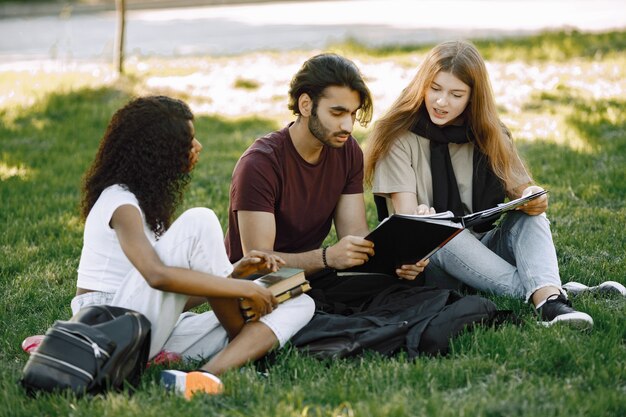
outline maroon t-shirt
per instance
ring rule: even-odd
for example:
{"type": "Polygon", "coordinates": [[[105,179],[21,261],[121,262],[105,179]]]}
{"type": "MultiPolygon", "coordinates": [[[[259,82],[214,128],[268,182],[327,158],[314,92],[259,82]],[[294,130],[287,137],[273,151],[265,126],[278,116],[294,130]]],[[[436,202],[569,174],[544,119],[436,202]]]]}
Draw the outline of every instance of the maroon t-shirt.
{"type": "Polygon", "coordinates": [[[238,210],[270,212],[274,214],[276,225],[275,251],[290,253],[299,253],[319,248],[330,230],[336,205],[342,194],[357,194],[363,192],[363,154],[356,140],[351,136],[342,148],[324,146],[317,164],[307,163],[297,152],[290,137],[288,127],[256,140],[241,157],[234,169],[230,192],[229,224],[225,241],[227,252],[231,262],[236,262],[243,256],[236,213],[238,210]]]}

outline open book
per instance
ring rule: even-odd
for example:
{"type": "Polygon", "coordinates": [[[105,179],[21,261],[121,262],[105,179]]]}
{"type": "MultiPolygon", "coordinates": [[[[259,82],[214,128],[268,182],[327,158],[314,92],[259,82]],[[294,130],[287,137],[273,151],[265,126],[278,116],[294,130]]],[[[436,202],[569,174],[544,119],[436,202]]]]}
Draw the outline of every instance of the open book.
{"type": "Polygon", "coordinates": [[[395,214],[383,220],[366,238],[374,243],[375,254],[363,265],[345,270],[350,272],[382,273],[395,276],[395,269],[403,265],[412,264],[428,258],[464,229],[486,222],[492,222],[505,212],[512,210],[548,192],[544,190],[540,192],[504,203],[489,209],[463,216],[456,216],[451,212],[446,212],[429,215],[405,215],[395,214]]]}
{"type": "Polygon", "coordinates": [[[365,264],[346,270],[350,272],[382,273],[395,276],[395,269],[403,265],[415,263],[420,260],[428,258],[464,229],[463,225],[448,218],[437,218],[441,215],[422,216],[418,215],[404,215],[394,214],[385,219],[369,234],[364,238],[373,242],[375,253],[365,264]]]}
{"type": "Polygon", "coordinates": [[[508,211],[513,210],[527,203],[528,202],[548,193],[548,190],[542,190],[542,191],[504,203],[499,204],[495,207],[466,215],[464,216],[454,216],[453,212],[440,213],[441,215],[446,214],[446,216],[442,216],[442,218],[446,218],[452,221],[460,222],[463,226],[467,228],[487,222],[491,222],[495,220],[504,213],[508,211]]]}
{"type": "MultiPolygon", "coordinates": [[[[311,289],[309,283],[306,279],[303,269],[284,267],[275,272],[260,276],[252,277],[254,283],[269,289],[277,299],[279,303],[295,297],[311,289]]],[[[252,316],[246,313],[251,309],[245,300],[241,300],[240,305],[244,318],[248,319],[252,316]]]]}

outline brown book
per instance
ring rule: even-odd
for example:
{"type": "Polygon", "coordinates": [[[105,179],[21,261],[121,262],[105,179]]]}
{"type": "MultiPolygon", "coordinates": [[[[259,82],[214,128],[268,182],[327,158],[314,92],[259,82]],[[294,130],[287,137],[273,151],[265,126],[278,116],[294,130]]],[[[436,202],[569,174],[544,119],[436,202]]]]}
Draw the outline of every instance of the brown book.
{"type": "Polygon", "coordinates": [[[308,291],[311,289],[309,282],[305,281],[304,283],[282,293],[277,295],[275,295],[279,303],[281,303],[289,299],[294,298],[299,295],[308,291]]]}
{"type": "MultiPolygon", "coordinates": [[[[284,267],[275,272],[261,276],[253,280],[255,284],[268,288],[277,299],[279,303],[295,297],[311,289],[309,282],[305,279],[304,269],[294,268],[288,268],[284,267]]],[[[250,308],[246,300],[241,300],[239,305],[245,319],[251,318],[248,313],[250,308]]]]}
{"type": "Polygon", "coordinates": [[[277,271],[262,276],[255,279],[253,282],[268,289],[276,296],[277,296],[287,291],[297,287],[307,282],[303,269],[283,267],[277,271]]]}

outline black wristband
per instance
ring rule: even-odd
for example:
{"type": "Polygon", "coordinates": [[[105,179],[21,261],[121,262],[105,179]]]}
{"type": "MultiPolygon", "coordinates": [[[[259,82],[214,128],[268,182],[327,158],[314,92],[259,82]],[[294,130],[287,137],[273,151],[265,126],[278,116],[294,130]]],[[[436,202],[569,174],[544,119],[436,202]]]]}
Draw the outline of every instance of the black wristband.
{"type": "Polygon", "coordinates": [[[328,247],[323,247],[322,250],[322,258],[323,264],[325,268],[330,268],[327,262],[326,254],[327,248],[328,247]]]}

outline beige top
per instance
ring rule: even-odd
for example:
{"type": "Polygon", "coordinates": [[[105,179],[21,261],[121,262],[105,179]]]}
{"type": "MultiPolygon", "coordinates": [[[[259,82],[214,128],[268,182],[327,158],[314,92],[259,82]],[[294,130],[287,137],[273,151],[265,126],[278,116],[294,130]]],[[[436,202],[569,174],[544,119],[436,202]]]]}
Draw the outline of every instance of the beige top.
{"type": "MultiPolygon", "coordinates": [[[[377,162],[374,175],[372,190],[374,194],[386,197],[389,213],[394,213],[390,198],[390,193],[403,192],[416,193],[418,204],[424,204],[432,208],[433,202],[432,181],[430,159],[430,141],[409,131],[397,139],[391,146],[388,154],[377,162]]],[[[453,168],[459,189],[460,197],[466,213],[471,213],[472,197],[473,145],[467,143],[463,144],[449,144],[449,150],[453,168]]]]}
{"type": "MultiPolygon", "coordinates": [[[[394,212],[390,197],[390,193],[403,192],[416,193],[418,204],[424,204],[432,208],[433,202],[432,181],[430,159],[430,141],[409,131],[398,138],[391,146],[388,154],[377,162],[374,175],[372,190],[374,194],[386,197],[389,214],[394,212]]],[[[449,148],[450,156],[465,214],[472,213],[473,152],[475,147],[470,143],[458,144],[450,143],[449,148]]],[[[526,173],[526,179],[519,183],[530,182],[530,178],[526,173]]]]}

